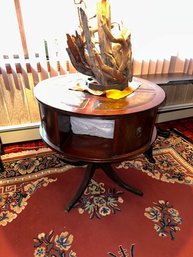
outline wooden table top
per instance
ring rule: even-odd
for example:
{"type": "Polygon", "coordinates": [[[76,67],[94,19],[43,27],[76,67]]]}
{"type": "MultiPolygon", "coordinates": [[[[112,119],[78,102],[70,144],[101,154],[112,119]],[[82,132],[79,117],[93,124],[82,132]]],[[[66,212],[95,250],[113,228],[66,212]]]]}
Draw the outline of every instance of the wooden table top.
{"type": "Polygon", "coordinates": [[[89,93],[72,90],[75,84],[85,84],[85,82],[88,77],[82,74],[78,73],[73,73],[75,74],[70,74],[59,76],[44,80],[37,85],[34,90],[35,96],[39,102],[68,114],[76,114],[80,116],[84,115],[91,116],[98,116],[107,118],[119,115],[127,115],[129,114],[147,110],[160,105],[163,101],[165,97],[164,90],[154,83],[140,78],[133,78],[132,84],[133,83],[140,85],[133,93],[126,97],[118,100],[109,99],[104,96],[99,96],[93,95],[89,93]]]}

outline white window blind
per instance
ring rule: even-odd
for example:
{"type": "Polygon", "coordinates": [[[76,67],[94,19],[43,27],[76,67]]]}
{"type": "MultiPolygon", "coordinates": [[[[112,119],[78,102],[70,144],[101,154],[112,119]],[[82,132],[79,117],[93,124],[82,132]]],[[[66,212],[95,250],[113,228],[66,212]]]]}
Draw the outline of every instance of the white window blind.
{"type": "Polygon", "coordinates": [[[178,55],[183,58],[192,58],[193,35],[192,2],[191,0],[185,0],[181,1],[175,0],[164,0],[160,1],[156,0],[144,0],[127,1],[127,8],[126,5],[126,1],[121,1],[111,0],[112,5],[112,16],[122,19],[126,26],[131,29],[133,42],[134,57],[138,59],[163,59],[178,55]]]}
{"type": "MultiPolygon", "coordinates": [[[[0,33],[1,37],[0,44],[0,126],[9,126],[37,122],[39,119],[38,109],[33,94],[33,88],[39,81],[49,77],[60,75],[75,71],[70,64],[66,50],[66,33],[74,34],[78,28],[79,24],[77,12],[77,7],[72,0],[56,0],[52,1],[44,0],[0,0],[0,20],[1,28],[0,33]]],[[[193,75],[193,37],[192,0],[144,0],[109,0],[111,7],[112,22],[118,22],[128,28],[131,32],[132,47],[134,64],[134,75],[164,74],[173,73],[183,73],[187,75],[193,75]]],[[[95,12],[96,0],[86,1],[91,17],[95,12]]]]}
{"type": "MultiPolygon", "coordinates": [[[[183,72],[192,74],[191,64],[192,60],[193,33],[192,4],[192,0],[185,0],[181,1],[171,0],[164,0],[160,1],[156,0],[137,0],[133,1],[129,0],[109,0],[111,6],[112,22],[117,22],[122,23],[131,31],[133,56],[135,63],[134,67],[137,73],[154,73],[183,72]],[[176,66],[173,70],[170,66],[171,57],[176,57],[176,66]]],[[[20,3],[28,50],[29,57],[33,59],[38,53],[41,58],[45,57],[45,41],[47,45],[46,51],[52,61],[60,60],[65,57],[68,58],[65,48],[66,46],[66,33],[74,33],[78,28],[77,6],[75,5],[73,0],[57,0],[53,1],[39,0],[22,0],[8,1],[0,0],[1,13],[0,18],[1,24],[4,24],[1,34],[0,51],[1,54],[13,55],[15,52],[21,55],[21,44],[16,15],[14,2],[20,3]]],[[[85,1],[92,16],[94,14],[96,1],[85,1]]]]}
{"type": "Polygon", "coordinates": [[[10,1],[0,0],[0,20],[1,28],[0,33],[1,37],[0,44],[0,53],[1,57],[7,54],[12,55],[16,53],[20,53],[22,52],[22,48],[19,31],[16,14],[15,9],[14,1],[10,1]]]}

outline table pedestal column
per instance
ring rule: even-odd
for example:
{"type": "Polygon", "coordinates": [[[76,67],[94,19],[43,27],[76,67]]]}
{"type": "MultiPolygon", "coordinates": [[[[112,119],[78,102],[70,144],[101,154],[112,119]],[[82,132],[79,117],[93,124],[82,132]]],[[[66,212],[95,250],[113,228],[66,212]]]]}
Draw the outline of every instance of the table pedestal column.
{"type": "Polygon", "coordinates": [[[112,167],[110,163],[89,163],[86,168],[84,176],[80,185],[77,191],[74,196],[67,205],[65,209],[68,213],[70,211],[80,198],[84,192],[92,178],[95,172],[95,170],[101,168],[106,175],[117,184],[121,187],[137,195],[142,196],[143,196],[143,192],[131,186],[126,183],[119,177],[117,173],[112,167]]]}

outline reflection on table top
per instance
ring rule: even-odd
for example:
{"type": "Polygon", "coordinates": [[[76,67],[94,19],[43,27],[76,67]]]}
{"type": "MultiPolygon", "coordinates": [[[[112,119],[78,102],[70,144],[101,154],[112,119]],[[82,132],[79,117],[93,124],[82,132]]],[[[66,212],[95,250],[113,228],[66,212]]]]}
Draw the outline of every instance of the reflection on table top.
{"type": "Polygon", "coordinates": [[[108,115],[124,115],[150,109],[159,105],[164,101],[165,95],[164,91],[160,87],[153,83],[149,81],[143,79],[137,78],[133,78],[133,81],[130,83],[138,83],[139,86],[133,93],[126,97],[118,100],[109,99],[104,96],[99,96],[93,95],[87,92],[82,92],[73,90],[75,83],[84,84],[88,77],[84,75],[79,73],[75,73],[51,78],[52,79],[47,79],[41,82],[36,86],[34,90],[35,96],[39,102],[45,104],[50,107],[58,109],[65,112],[69,112],[81,114],[94,115],[94,116],[101,115],[105,116],[108,115]]]}

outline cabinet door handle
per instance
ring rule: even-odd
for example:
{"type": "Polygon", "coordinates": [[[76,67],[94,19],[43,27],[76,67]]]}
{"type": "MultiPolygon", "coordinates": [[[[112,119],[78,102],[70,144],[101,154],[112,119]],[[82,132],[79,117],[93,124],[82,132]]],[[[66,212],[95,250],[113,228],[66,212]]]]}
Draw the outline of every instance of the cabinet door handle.
{"type": "Polygon", "coordinates": [[[138,138],[142,136],[143,132],[143,131],[142,127],[138,127],[136,130],[136,135],[138,138]]]}

